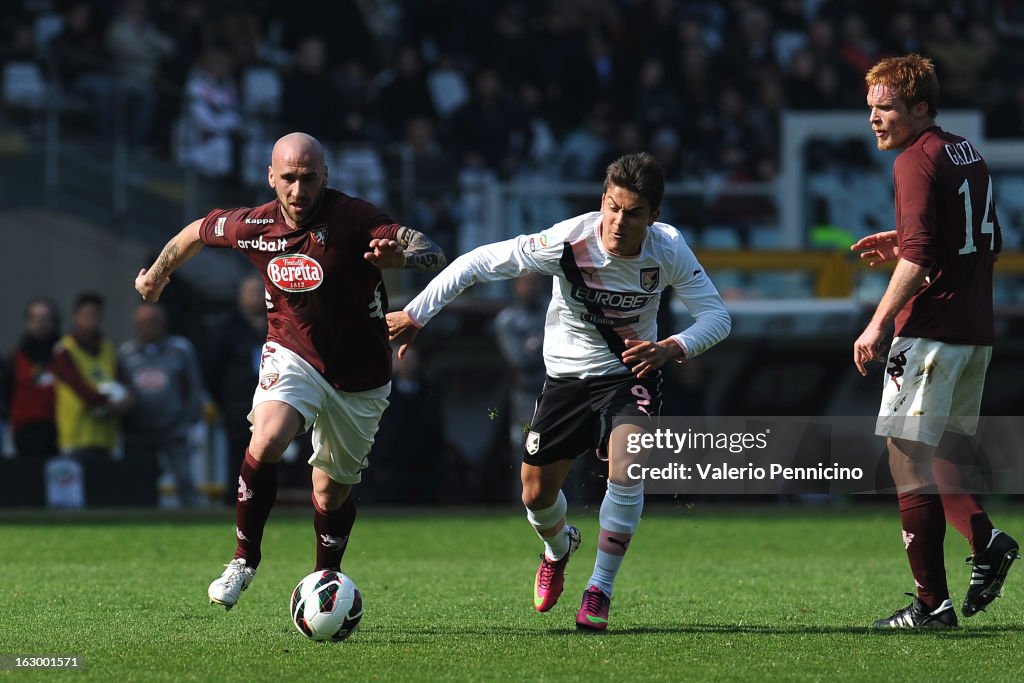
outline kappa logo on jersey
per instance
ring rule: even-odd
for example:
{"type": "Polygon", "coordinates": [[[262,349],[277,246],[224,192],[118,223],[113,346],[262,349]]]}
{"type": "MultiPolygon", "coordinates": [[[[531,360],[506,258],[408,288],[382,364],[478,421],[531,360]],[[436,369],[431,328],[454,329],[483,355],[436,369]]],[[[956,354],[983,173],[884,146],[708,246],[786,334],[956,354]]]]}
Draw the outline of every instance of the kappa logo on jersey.
{"type": "Polygon", "coordinates": [[[657,288],[660,280],[660,267],[655,267],[653,268],[645,268],[640,270],[640,286],[644,291],[651,292],[657,288]]]}
{"type": "Polygon", "coordinates": [[[224,237],[224,229],[226,221],[226,217],[219,217],[216,221],[214,228],[214,235],[217,237],[224,237]]]}
{"type": "Polygon", "coordinates": [[[258,251],[272,253],[282,251],[287,247],[287,239],[281,238],[269,241],[265,240],[263,236],[259,236],[257,239],[237,240],[237,245],[239,249],[254,249],[258,251]]]}
{"type": "Polygon", "coordinates": [[[323,283],[323,268],[317,261],[305,254],[291,254],[278,256],[271,260],[267,267],[267,274],[272,283],[280,289],[287,292],[303,292],[317,289],[323,283]]]}
{"type": "Polygon", "coordinates": [[[272,224],[276,221],[272,218],[248,218],[244,219],[244,224],[267,225],[272,224]]]}
{"type": "Polygon", "coordinates": [[[328,226],[324,224],[322,225],[316,226],[310,229],[311,236],[318,245],[322,247],[326,246],[328,230],[328,226]]]}
{"type": "Polygon", "coordinates": [[[269,390],[277,383],[280,378],[280,374],[275,372],[273,373],[268,373],[259,377],[259,386],[264,390],[269,390]]]}
{"type": "Polygon", "coordinates": [[[532,430],[528,432],[525,444],[526,451],[531,455],[535,455],[539,451],[540,445],[540,434],[532,430]]]}

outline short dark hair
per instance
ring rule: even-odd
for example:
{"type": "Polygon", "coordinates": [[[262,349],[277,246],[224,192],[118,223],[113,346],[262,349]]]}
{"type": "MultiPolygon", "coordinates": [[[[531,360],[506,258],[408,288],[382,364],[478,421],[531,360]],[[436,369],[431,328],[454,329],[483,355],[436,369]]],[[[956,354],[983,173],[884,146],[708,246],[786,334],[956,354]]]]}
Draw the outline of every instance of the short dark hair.
{"type": "Polygon", "coordinates": [[[604,189],[605,193],[612,185],[623,188],[640,196],[648,201],[652,211],[658,209],[664,193],[665,181],[665,175],[661,163],[651,154],[644,152],[637,152],[624,155],[613,162],[608,166],[604,183],[604,189]]]}
{"type": "Polygon", "coordinates": [[[76,298],[74,303],[73,310],[76,314],[83,306],[92,305],[102,309],[105,302],[103,296],[97,292],[93,291],[88,291],[79,294],[76,298]]]}

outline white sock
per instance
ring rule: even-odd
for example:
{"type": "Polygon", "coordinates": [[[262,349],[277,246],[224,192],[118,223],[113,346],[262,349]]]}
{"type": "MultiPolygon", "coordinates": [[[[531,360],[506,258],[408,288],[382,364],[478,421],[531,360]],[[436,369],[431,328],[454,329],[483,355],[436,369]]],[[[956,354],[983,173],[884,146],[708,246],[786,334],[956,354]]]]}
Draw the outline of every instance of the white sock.
{"type": "Polygon", "coordinates": [[[600,527],[597,556],[593,573],[588,583],[599,588],[608,596],[612,595],[614,580],[621,566],[626,551],[639,522],[643,508],[643,482],[630,486],[624,486],[609,482],[605,496],[600,509],[600,527]]]}
{"type": "Polygon", "coordinates": [[[564,556],[569,549],[570,541],[568,535],[564,532],[567,503],[563,493],[559,491],[558,498],[552,506],[539,510],[534,510],[527,508],[527,518],[545,545],[545,552],[549,560],[557,560],[564,556]],[[560,531],[550,536],[545,536],[540,532],[560,527],[560,531]]]}

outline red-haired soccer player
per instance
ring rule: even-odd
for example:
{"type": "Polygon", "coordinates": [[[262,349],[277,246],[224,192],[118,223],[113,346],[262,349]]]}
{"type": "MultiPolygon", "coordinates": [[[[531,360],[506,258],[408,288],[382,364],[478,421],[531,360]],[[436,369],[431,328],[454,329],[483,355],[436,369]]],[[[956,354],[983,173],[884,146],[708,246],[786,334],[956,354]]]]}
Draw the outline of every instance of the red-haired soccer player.
{"type": "Polygon", "coordinates": [[[1009,567],[1018,556],[1018,542],[994,527],[976,497],[964,491],[956,464],[935,454],[944,433],[972,434],[976,431],[986,371],[991,357],[994,332],[992,292],[993,265],[1002,244],[988,167],[972,142],[942,129],[935,123],[938,82],[931,60],[913,54],[879,61],[866,75],[867,103],[879,150],[900,150],[894,165],[896,229],[864,237],[851,247],[872,263],[897,260],[890,283],[869,324],[854,344],[854,363],[864,376],[866,361],[885,360],[887,364],[876,434],[888,437],[889,463],[898,494],[903,540],[918,591],[910,605],[875,623],[878,628],[953,628],[958,622],[947,588],[943,552],[946,519],[969,540],[973,551],[973,572],[962,607],[965,618],[973,615],[997,598],[1009,567]],[[895,334],[886,359],[881,346],[895,322],[895,334]]]}

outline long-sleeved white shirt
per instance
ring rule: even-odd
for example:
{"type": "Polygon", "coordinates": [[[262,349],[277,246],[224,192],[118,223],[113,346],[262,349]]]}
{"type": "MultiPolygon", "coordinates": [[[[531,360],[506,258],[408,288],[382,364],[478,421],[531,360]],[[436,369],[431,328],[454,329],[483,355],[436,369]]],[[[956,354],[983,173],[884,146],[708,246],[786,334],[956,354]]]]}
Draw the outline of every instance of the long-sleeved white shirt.
{"type": "Polygon", "coordinates": [[[719,294],[680,233],[669,225],[656,222],[648,228],[639,256],[621,257],[607,253],[600,239],[601,212],[591,212],[559,223],[539,233],[482,246],[454,260],[404,309],[416,325],[422,326],[471,284],[513,278],[528,271],[553,276],[552,299],[547,311],[543,351],[547,375],[558,378],[578,378],[629,373],[621,358],[626,340],[657,341],[657,314],[662,290],[670,285],[696,321],[688,328],[672,336],[691,359],[728,336],[732,323],[719,294]]]}

